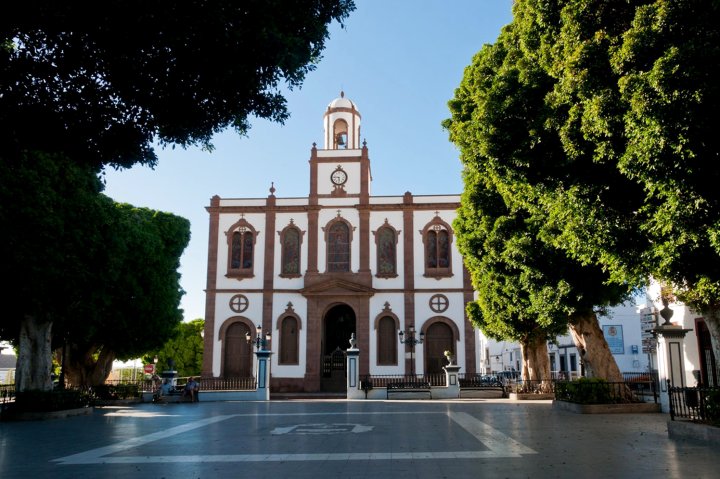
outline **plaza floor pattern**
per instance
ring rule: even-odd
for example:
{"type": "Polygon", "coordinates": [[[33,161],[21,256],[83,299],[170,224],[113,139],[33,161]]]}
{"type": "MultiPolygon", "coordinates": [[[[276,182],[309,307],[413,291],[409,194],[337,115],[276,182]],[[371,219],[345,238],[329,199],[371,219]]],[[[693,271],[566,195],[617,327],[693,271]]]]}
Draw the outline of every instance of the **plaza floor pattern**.
{"type": "Polygon", "coordinates": [[[490,478],[575,478],[720,477],[720,457],[713,446],[698,442],[680,442],[667,438],[667,414],[621,414],[583,415],[553,410],[549,401],[523,402],[480,400],[449,401],[298,401],[187,403],[96,409],[92,415],[42,421],[0,423],[0,478],[78,477],[147,478],[214,478],[219,477],[318,478],[477,477],[490,478]]]}

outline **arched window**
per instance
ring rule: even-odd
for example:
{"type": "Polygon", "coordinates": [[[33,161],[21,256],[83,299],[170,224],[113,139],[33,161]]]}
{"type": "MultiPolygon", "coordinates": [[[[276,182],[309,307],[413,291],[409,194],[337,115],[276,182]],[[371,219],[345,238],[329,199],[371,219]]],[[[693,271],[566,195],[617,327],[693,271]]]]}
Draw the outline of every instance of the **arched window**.
{"type": "Polygon", "coordinates": [[[376,276],[389,278],[397,276],[397,244],[399,231],[396,231],[393,227],[389,225],[386,218],[385,224],[378,229],[375,233],[375,237],[377,250],[377,269],[376,276]]]}
{"type": "Polygon", "coordinates": [[[292,316],[286,316],[281,320],[280,327],[280,341],[279,364],[299,364],[299,329],[298,320],[292,316]]]}
{"type": "Polygon", "coordinates": [[[396,323],[394,319],[388,316],[382,316],[377,323],[377,365],[397,365],[397,348],[396,323]]]}
{"type": "Polygon", "coordinates": [[[226,234],[228,239],[228,269],[227,276],[232,277],[252,277],[254,264],[254,247],[258,233],[247,221],[243,218],[232,226],[226,234]]]}
{"type": "Polygon", "coordinates": [[[347,149],[349,140],[348,135],[348,125],[346,121],[340,119],[334,122],[333,128],[334,144],[334,149],[347,149]]]}
{"type": "Polygon", "coordinates": [[[452,277],[451,245],[452,241],[452,231],[449,225],[443,221],[436,215],[434,219],[421,231],[425,248],[425,277],[452,277]]]}
{"type": "Polygon", "coordinates": [[[341,219],[337,219],[330,224],[326,231],[327,255],[327,272],[350,272],[351,246],[351,230],[349,224],[341,219]]]}
{"type": "Polygon", "coordinates": [[[280,276],[288,278],[297,277],[301,277],[301,246],[303,233],[297,228],[291,220],[289,225],[279,233],[281,245],[281,267],[280,276]]]}

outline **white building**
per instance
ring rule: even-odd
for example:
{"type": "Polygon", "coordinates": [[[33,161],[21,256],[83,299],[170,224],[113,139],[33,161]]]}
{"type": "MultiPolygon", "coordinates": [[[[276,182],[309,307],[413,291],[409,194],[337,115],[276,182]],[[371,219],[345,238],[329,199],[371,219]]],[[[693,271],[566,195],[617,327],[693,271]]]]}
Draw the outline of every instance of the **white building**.
{"type": "Polygon", "coordinates": [[[479,363],[476,335],[465,315],[465,304],[473,298],[470,282],[455,244],[452,225],[460,200],[459,195],[415,196],[409,192],[396,196],[371,196],[371,164],[367,144],[361,140],[361,116],[355,104],[341,93],[326,109],[323,116],[324,134],[322,149],[313,143],[309,159],[310,175],[309,196],[301,198],[277,198],[272,186],[268,198],[212,198],[208,208],[210,223],[204,345],[203,376],[232,377],[252,375],[254,345],[245,338],[255,339],[257,326],[273,336],[268,346],[273,351],[271,388],[275,391],[322,391],[343,389],[345,382],[344,360],[332,361],[333,352],[348,349],[350,335],[355,333],[360,351],[360,374],[441,373],[445,349],[453,352],[464,372],[474,373],[479,363]],[[398,333],[402,331],[406,340],[413,334],[424,342],[414,347],[399,342],[398,333]]]}

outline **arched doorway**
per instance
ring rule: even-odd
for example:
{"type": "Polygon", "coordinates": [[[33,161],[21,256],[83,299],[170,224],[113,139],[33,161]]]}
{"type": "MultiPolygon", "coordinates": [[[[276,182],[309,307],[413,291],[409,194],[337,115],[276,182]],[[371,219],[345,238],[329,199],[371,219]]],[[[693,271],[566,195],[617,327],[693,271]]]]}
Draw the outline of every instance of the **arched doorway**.
{"type": "Polygon", "coordinates": [[[435,322],[427,328],[424,341],[425,369],[425,374],[434,374],[443,373],[443,367],[448,363],[444,355],[444,351],[449,350],[456,354],[454,343],[453,332],[449,325],[442,322],[435,322]]]}
{"type": "Polygon", "coordinates": [[[321,390],[326,391],[346,391],[346,373],[345,350],[349,348],[349,341],[351,334],[356,332],[356,318],[353,309],[347,305],[343,304],[332,307],[326,314],[323,321],[322,356],[322,367],[321,390]]]}
{"type": "Polygon", "coordinates": [[[250,333],[249,327],[245,324],[241,322],[235,322],[228,327],[225,333],[224,342],[223,369],[223,377],[250,377],[253,375],[252,368],[253,361],[251,345],[246,341],[246,334],[250,333]]]}

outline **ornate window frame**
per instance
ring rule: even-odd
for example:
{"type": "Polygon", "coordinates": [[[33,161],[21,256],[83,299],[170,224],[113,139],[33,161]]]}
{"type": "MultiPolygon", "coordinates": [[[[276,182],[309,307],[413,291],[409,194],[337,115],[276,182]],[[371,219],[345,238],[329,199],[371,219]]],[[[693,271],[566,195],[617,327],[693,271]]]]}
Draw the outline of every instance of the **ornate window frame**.
{"type": "Polygon", "coordinates": [[[326,245],[325,252],[325,273],[346,273],[352,271],[352,252],[353,232],[355,228],[350,222],[340,216],[338,211],[338,216],[327,223],[322,229],[324,233],[325,245],[326,245]],[[347,270],[341,271],[332,271],[328,268],[330,264],[329,259],[330,254],[329,239],[329,235],[331,230],[335,224],[340,222],[345,224],[348,229],[348,242],[347,247],[348,249],[347,270]]]}
{"type": "Polygon", "coordinates": [[[278,365],[300,365],[300,332],[302,328],[302,321],[299,315],[294,310],[292,302],[289,302],[284,312],[278,316],[276,323],[277,337],[279,338],[278,345],[278,365]],[[295,349],[297,355],[294,362],[284,362],[283,357],[284,348],[286,347],[285,339],[282,333],[283,323],[288,318],[295,319],[297,330],[295,349]]]}
{"type": "Polygon", "coordinates": [[[401,230],[397,230],[391,225],[390,225],[386,217],[384,224],[380,226],[377,230],[372,232],[375,238],[376,252],[376,272],[375,276],[379,278],[394,278],[398,276],[397,257],[397,246],[401,230]],[[382,236],[381,234],[383,230],[390,231],[394,238],[393,249],[394,253],[393,264],[393,271],[390,273],[384,273],[380,271],[380,251],[382,236]]]}
{"type": "Polygon", "coordinates": [[[302,277],[302,262],[301,264],[302,256],[302,249],[303,239],[305,232],[295,225],[292,218],[290,222],[282,231],[277,231],[280,238],[280,248],[281,252],[280,257],[280,272],[279,277],[286,278],[297,278],[302,277]],[[297,248],[298,258],[297,273],[285,273],[284,269],[286,262],[285,237],[288,231],[295,230],[298,235],[298,243],[297,248]]]}
{"type": "Polygon", "coordinates": [[[226,277],[241,279],[254,277],[255,255],[257,237],[260,233],[243,217],[229,228],[225,233],[228,247],[227,264],[227,270],[226,277]],[[233,269],[233,241],[236,234],[240,234],[240,246],[241,250],[240,267],[233,269]],[[241,267],[244,261],[245,247],[244,238],[246,234],[250,234],[252,238],[251,262],[249,267],[241,267]]]}
{"type": "Polygon", "coordinates": [[[375,317],[374,324],[374,329],[376,332],[376,364],[379,366],[398,366],[398,358],[397,335],[394,333],[400,329],[400,320],[391,310],[389,302],[385,302],[383,310],[375,317]],[[379,331],[380,321],[384,318],[390,318],[394,323],[394,331],[392,336],[388,339],[394,348],[394,362],[385,363],[380,361],[380,336],[379,331]]]}
{"type": "Polygon", "coordinates": [[[451,226],[446,222],[442,220],[436,212],[436,216],[420,231],[424,247],[423,257],[424,267],[424,276],[439,279],[453,276],[452,267],[452,250],[453,232],[451,226]],[[429,267],[429,260],[430,249],[434,240],[436,255],[438,250],[437,235],[442,232],[447,234],[447,267],[429,267]]]}

